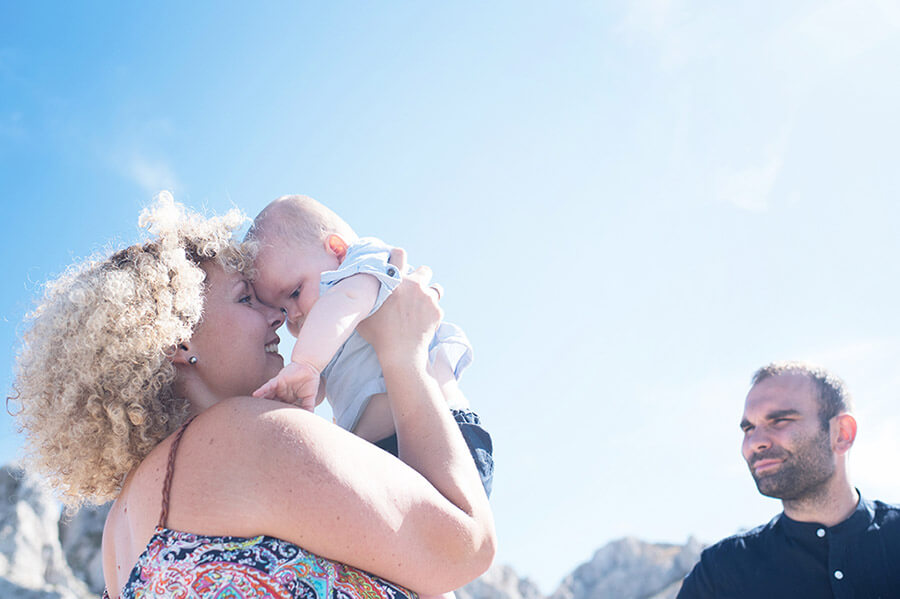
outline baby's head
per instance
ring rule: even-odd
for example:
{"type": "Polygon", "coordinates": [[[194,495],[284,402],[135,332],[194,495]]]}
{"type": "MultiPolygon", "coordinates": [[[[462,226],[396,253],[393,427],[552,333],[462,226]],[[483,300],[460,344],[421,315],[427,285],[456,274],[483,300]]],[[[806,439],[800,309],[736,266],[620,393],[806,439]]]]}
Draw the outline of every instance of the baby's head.
{"type": "Polygon", "coordinates": [[[322,272],[336,269],[344,259],[348,245],[356,241],[357,237],[349,225],[333,212],[318,202],[306,196],[291,195],[278,198],[263,209],[256,218],[247,236],[258,243],[258,256],[255,264],[256,274],[254,285],[258,297],[267,304],[284,308],[289,331],[296,336],[303,321],[318,298],[320,276],[322,272]]]}

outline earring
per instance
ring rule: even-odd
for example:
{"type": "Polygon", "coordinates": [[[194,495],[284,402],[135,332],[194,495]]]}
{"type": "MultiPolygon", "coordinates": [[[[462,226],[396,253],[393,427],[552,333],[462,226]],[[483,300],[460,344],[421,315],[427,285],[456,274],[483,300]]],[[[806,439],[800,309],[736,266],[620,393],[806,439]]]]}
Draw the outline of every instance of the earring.
{"type": "Polygon", "coordinates": [[[188,361],[190,363],[188,364],[194,365],[196,364],[198,360],[196,356],[191,356],[188,361]]]}

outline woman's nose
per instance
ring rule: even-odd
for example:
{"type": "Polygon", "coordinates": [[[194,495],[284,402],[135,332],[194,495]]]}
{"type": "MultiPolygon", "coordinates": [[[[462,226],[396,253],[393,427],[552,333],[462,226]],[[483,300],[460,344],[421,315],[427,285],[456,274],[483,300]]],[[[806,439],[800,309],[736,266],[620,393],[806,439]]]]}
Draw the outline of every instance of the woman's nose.
{"type": "Polygon", "coordinates": [[[283,324],[285,311],[284,308],[270,308],[270,314],[268,317],[270,320],[271,326],[276,329],[283,324]]]}

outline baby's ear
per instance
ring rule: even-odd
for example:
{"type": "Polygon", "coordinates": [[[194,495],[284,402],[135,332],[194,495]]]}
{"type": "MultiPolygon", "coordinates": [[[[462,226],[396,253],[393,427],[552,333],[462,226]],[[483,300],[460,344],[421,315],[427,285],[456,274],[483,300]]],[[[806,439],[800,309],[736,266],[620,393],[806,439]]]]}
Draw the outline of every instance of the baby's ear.
{"type": "Polygon", "coordinates": [[[342,237],[336,234],[330,234],[325,241],[326,250],[332,253],[338,258],[339,262],[343,262],[348,248],[348,245],[342,237]]]}

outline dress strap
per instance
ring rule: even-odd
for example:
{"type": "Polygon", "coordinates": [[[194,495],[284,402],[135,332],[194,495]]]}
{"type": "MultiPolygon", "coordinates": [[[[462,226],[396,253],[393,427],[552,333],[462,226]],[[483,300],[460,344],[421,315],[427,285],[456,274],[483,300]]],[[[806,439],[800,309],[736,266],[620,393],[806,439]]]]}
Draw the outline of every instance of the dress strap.
{"type": "Polygon", "coordinates": [[[186,428],[191,423],[195,416],[191,416],[181,427],[176,434],[175,438],[170,448],[167,467],[162,494],[162,504],[159,522],[157,526],[165,529],[167,521],[169,508],[169,500],[172,477],[173,477],[176,452],[186,428]]]}

